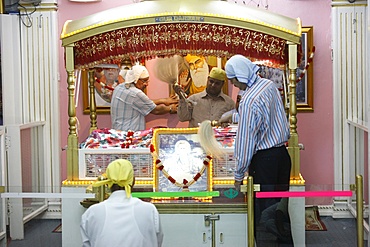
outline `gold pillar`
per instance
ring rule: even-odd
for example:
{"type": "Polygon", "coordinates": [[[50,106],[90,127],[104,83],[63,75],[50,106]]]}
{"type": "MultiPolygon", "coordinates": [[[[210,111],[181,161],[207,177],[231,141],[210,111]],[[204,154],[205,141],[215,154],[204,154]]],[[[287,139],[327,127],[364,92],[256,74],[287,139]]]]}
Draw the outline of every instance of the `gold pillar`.
{"type": "Polygon", "coordinates": [[[296,95],[296,81],[297,59],[297,44],[292,43],[288,42],[289,62],[289,105],[290,103],[289,110],[290,136],[288,143],[288,151],[290,155],[292,163],[291,175],[291,179],[300,180],[300,151],[298,143],[297,124],[297,119],[296,114],[297,116],[296,95]]]}
{"type": "Polygon", "coordinates": [[[4,1],[5,0],[0,0],[0,14],[4,14],[5,10],[5,8],[4,5],[5,7],[4,1]]]}
{"type": "Polygon", "coordinates": [[[89,88],[89,100],[90,118],[90,133],[94,130],[98,129],[97,128],[97,118],[96,109],[95,92],[95,88],[94,84],[95,82],[95,77],[94,75],[95,71],[94,69],[90,69],[88,74],[89,88]]]}
{"type": "Polygon", "coordinates": [[[74,58],[73,45],[65,46],[66,65],[66,69],[68,77],[67,76],[68,92],[68,109],[69,121],[68,119],[69,127],[67,155],[67,180],[73,181],[79,179],[78,172],[78,139],[76,131],[76,126],[77,122],[75,104],[75,88],[74,65],[74,58]]]}
{"type": "Polygon", "coordinates": [[[254,189],[253,178],[252,176],[248,176],[247,179],[247,206],[248,232],[248,247],[254,247],[254,222],[254,189]]]}
{"type": "Polygon", "coordinates": [[[357,175],[356,178],[356,212],[357,218],[356,216],[357,222],[357,247],[363,247],[364,245],[364,228],[363,224],[364,220],[363,212],[364,208],[363,191],[363,178],[361,175],[357,175]]]}

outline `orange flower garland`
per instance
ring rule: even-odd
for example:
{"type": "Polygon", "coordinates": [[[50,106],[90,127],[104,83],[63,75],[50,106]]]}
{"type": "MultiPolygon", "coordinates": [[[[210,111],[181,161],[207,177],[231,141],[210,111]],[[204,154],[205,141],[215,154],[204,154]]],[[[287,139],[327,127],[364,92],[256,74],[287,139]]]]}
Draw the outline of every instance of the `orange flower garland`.
{"type": "Polygon", "coordinates": [[[314,45],[311,53],[309,57],[308,58],[306,65],[304,69],[296,80],[296,83],[300,82],[306,73],[310,65],[313,60],[314,55],[315,51],[315,47],[314,45]]]}
{"type": "Polygon", "coordinates": [[[163,174],[170,182],[178,187],[183,188],[183,191],[189,191],[189,187],[195,183],[203,174],[210,162],[212,158],[211,156],[207,155],[203,162],[203,166],[200,171],[196,174],[190,182],[185,179],[183,179],[182,185],[178,182],[172,177],[168,173],[164,168],[162,162],[158,157],[157,151],[156,153],[153,143],[150,146],[150,151],[155,162],[156,168],[161,171],[162,171],[163,174]]]}

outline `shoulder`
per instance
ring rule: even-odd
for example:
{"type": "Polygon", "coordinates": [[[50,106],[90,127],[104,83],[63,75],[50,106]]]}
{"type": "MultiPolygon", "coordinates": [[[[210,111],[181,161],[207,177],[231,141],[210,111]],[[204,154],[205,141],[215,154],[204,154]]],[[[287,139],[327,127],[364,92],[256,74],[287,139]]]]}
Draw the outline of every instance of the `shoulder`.
{"type": "Polygon", "coordinates": [[[234,102],[234,101],[231,97],[227,95],[222,92],[221,91],[220,95],[225,101],[230,102],[230,101],[234,102]]]}
{"type": "Polygon", "coordinates": [[[104,207],[104,203],[105,201],[98,203],[92,205],[86,210],[84,214],[85,216],[88,215],[92,215],[96,214],[93,212],[100,211],[101,208],[104,207]]]}
{"type": "Polygon", "coordinates": [[[260,88],[261,93],[261,97],[269,97],[271,101],[276,95],[280,95],[280,93],[277,84],[272,81],[267,79],[263,79],[261,85],[261,90],[260,88]]]}
{"type": "Polygon", "coordinates": [[[133,97],[146,98],[144,99],[148,98],[146,94],[139,89],[134,86],[131,86],[127,88],[125,84],[123,83],[117,86],[114,91],[118,90],[116,92],[122,95],[130,95],[128,96],[133,97]]]}
{"type": "Polygon", "coordinates": [[[124,95],[125,94],[129,94],[129,90],[126,88],[126,84],[122,83],[120,84],[118,84],[114,89],[113,93],[116,94],[124,95]]]}
{"type": "Polygon", "coordinates": [[[196,99],[200,99],[208,94],[206,92],[205,90],[203,91],[198,93],[192,94],[193,95],[189,96],[189,99],[195,100],[196,99]]]}
{"type": "Polygon", "coordinates": [[[259,78],[257,83],[256,83],[245,92],[245,100],[249,100],[258,98],[262,96],[267,93],[273,89],[277,89],[274,83],[270,80],[263,78],[259,78]]]}
{"type": "Polygon", "coordinates": [[[139,103],[145,104],[149,104],[154,105],[155,108],[156,105],[153,100],[150,99],[145,93],[140,90],[138,90],[140,91],[136,93],[135,96],[136,103],[141,104],[139,103]]]}
{"type": "Polygon", "coordinates": [[[156,209],[155,205],[149,202],[146,202],[141,200],[137,198],[131,198],[132,202],[137,206],[142,208],[146,208],[148,210],[156,210],[156,209]]]}
{"type": "Polygon", "coordinates": [[[149,99],[149,97],[141,90],[135,87],[131,87],[130,89],[132,92],[134,94],[138,97],[146,99],[149,99]]]}

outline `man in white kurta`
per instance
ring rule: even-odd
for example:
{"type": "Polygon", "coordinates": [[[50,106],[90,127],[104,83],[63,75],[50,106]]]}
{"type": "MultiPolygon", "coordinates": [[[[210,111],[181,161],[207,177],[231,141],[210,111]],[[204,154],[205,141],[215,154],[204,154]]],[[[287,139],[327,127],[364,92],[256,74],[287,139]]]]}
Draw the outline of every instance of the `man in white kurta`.
{"type": "Polygon", "coordinates": [[[99,186],[105,183],[110,187],[113,192],[108,199],[100,203],[90,206],[82,216],[80,228],[83,242],[83,247],[140,247],[159,247],[162,245],[163,235],[158,212],[154,205],[136,198],[131,197],[131,188],[134,182],[132,164],[126,160],[120,159],[112,162],[107,169],[107,180],[97,182],[94,186],[99,186]]]}

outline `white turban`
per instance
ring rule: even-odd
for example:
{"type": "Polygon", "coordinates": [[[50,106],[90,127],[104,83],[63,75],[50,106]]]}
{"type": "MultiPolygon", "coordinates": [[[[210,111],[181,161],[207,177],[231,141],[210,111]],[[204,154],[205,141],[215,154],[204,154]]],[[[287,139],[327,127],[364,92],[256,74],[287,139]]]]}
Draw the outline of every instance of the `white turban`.
{"type": "Polygon", "coordinates": [[[132,70],[134,74],[134,81],[126,81],[128,82],[132,82],[137,83],[138,80],[142,78],[147,78],[149,77],[149,73],[145,66],[144,66],[137,64],[132,67],[132,70]]]}
{"type": "Polygon", "coordinates": [[[125,77],[124,79],[126,84],[135,83],[138,81],[135,79],[135,75],[134,71],[130,70],[129,69],[126,73],[125,77]]]}
{"type": "Polygon", "coordinates": [[[225,71],[228,79],[236,78],[239,82],[246,84],[249,88],[250,87],[254,84],[258,77],[258,75],[257,74],[260,68],[256,64],[252,63],[249,59],[241,55],[234,55],[229,59],[225,65],[225,71]]]}

